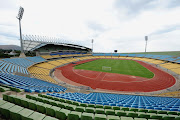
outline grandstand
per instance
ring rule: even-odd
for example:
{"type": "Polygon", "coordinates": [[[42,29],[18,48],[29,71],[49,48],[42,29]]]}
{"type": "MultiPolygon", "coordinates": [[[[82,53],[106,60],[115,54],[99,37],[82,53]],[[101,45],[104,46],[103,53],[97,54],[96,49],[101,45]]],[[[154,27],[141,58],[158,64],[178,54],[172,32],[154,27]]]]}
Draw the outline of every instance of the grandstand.
{"type": "MultiPolygon", "coordinates": [[[[155,119],[166,120],[180,120],[180,99],[179,101],[180,94],[179,86],[180,72],[180,58],[176,52],[162,53],[95,53],[91,54],[91,49],[83,46],[70,44],[64,44],[24,39],[24,48],[28,51],[36,51],[37,56],[33,57],[17,58],[5,58],[0,61],[0,79],[1,87],[0,85],[1,97],[3,93],[3,100],[0,100],[0,113],[2,118],[9,119],[28,119],[51,120],[58,120],[56,119],[65,120],[109,120],[151,120],[155,119]],[[96,60],[99,59],[105,59],[128,60],[136,61],[146,67],[150,66],[154,70],[165,73],[149,79],[142,78],[142,83],[146,80],[146,84],[138,84],[142,87],[138,87],[134,86],[139,82],[136,81],[129,86],[121,86],[124,89],[115,91],[111,88],[120,88],[120,86],[112,86],[109,90],[105,83],[108,81],[103,81],[103,85],[97,80],[107,73],[102,73],[97,76],[96,75],[92,76],[93,71],[77,72],[75,69],[71,69],[75,73],[71,74],[69,69],[67,69],[69,74],[63,75],[63,69],[69,66],[75,66],[79,64],[96,60]],[[88,77],[93,77],[88,81],[79,79],[78,75],[88,77]],[[76,80],[75,82],[67,77],[66,76],[71,76],[76,80]],[[135,91],[135,88],[138,88],[139,91],[135,91]],[[61,70],[61,74],[57,75],[61,70]],[[104,86],[104,90],[100,88],[104,86]],[[150,82],[152,78],[154,81],[150,82]],[[27,93],[32,93],[35,95],[29,94],[27,93]],[[170,76],[171,79],[167,78],[170,76]],[[78,76],[73,76],[75,74],[78,76]]],[[[141,80],[136,76],[127,76],[123,75],[124,76],[123,80],[141,80]]],[[[112,74],[109,78],[113,78],[114,74],[112,74]]],[[[121,78],[122,74],[117,77],[121,78]]]]}

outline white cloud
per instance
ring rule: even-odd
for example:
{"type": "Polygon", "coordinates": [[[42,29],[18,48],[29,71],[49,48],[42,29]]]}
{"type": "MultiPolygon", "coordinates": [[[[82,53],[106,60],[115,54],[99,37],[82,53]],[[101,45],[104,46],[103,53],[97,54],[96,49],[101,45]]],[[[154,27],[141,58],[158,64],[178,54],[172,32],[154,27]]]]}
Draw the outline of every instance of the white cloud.
{"type": "Polygon", "coordinates": [[[17,14],[19,5],[23,6],[25,10],[24,15],[22,21],[22,32],[25,34],[29,34],[47,36],[56,37],[64,39],[78,41],[82,42],[85,46],[91,47],[91,39],[94,39],[94,52],[113,52],[114,49],[116,49],[120,52],[143,52],[145,43],[144,38],[145,35],[149,35],[148,47],[148,51],[167,51],[180,50],[178,46],[180,42],[178,42],[180,32],[179,27],[175,26],[180,24],[180,8],[178,5],[170,4],[173,3],[169,0],[164,0],[163,2],[154,0],[155,1],[148,2],[128,0],[125,2],[122,0],[53,0],[53,1],[47,0],[8,0],[2,2],[4,7],[0,8],[0,44],[13,44],[11,43],[20,44],[17,41],[19,33],[18,25],[18,21],[15,17],[17,14]],[[172,29],[168,32],[163,33],[163,31],[168,31],[168,29],[172,29]],[[174,41],[169,44],[169,43],[170,40],[174,41]],[[140,9],[140,5],[142,8],[140,9]]]}

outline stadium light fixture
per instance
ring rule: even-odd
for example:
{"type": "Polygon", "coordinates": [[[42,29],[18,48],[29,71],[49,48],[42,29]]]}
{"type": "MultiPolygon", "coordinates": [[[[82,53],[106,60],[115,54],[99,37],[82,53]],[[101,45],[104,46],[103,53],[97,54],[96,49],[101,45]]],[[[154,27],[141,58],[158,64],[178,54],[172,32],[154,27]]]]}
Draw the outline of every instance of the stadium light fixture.
{"type": "Polygon", "coordinates": [[[92,54],[93,52],[93,47],[94,39],[92,39],[92,54]]]}
{"type": "Polygon", "coordinates": [[[19,25],[20,37],[21,51],[20,57],[25,57],[24,51],[23,48],[22,33],[21,30],[21,20],[24,12],[24,8],[20,6],[18,16],[16,17],[19,21],[19,25]]]}
{"type": "Polygon", "coordinates": [[[147,46],[148,36],[145,36],[145,42],[146,40],[145,47],[145,54],[147,50],[147,46]]]}

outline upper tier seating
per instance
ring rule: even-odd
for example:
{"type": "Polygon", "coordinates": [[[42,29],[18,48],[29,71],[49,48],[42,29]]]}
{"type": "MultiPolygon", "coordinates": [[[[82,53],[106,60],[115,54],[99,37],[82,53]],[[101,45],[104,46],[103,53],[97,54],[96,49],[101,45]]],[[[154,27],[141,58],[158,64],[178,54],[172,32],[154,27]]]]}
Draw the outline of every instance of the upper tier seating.
{"type": "Polygon", "coordinates": [[[88,104],[106,105],[115,106],[128,107],[137,108],[150,109],[159,110],[176,111],[180,111],[180,99],[176,98],[160,97],[139,96],[131,95],[121,95],[117,94],[99,93],[92,93],[88,94],[80,93],[65,93],[61,94],[55,93],[52,94],[48,93],[48,95],[55,96],[57,97],[75,101],[88,104]]]}
{"type": "Polygon", "coordinates": [[[0,72],[4,73],[8,73],[13,74],[11,73],[17,72],[25,74],[29,74],[27,70],[26,69],[26,68],[16,65],[6,62],[2,61],[0,61],[0,72]]]}
{"type": "MultiPolygon", "coordinates": [[[[161,64],[165,62],[161,60],[152,59],[146,58],[145,58],[134,58],[134,60],[139,60],[144,61],[155,64],[161,64]]],[[[129,58],[128,56],[127,58],[129,58]]]]}
{"type": "Polygon", "coordinates": [[[91,54],[82,53],[76,52],[71,52],[73,53],[69,52],[67,52],[61,53],[63,52],[59,52],[55,53],[51,53],[48,55],[41,55],[42,58],[47,59],[57,58],[61,57],[65,57],[78,56],[90,56],[91,54]]]}
{"type": "Polygon", "coordinates": [[[178,74],[180,74],[180,64],[172,63],[167,63],[159,65],[170,70],[178,74]]]}
{"type": "Polygon", "coordinates": [[[45,61],[45,59],[39,56],[34,56],[36,57],[27,57],[25,58],[33,62],[38,63],[36,62],[41,62],[45,61]]]}
{"type": "Polygon", "coordinates": [[[10,62],[10,63],[18,65],[26,68],[32,65],[33,64],[35,63],[24,58],[11,58],[13,59],[9,58],[5,58],[7,59],[2,59],[3,61],[10,62]]]}
{"type": "Polygon", "coordinates": [[[128,54],[122,53],[120,54],[116,53],[110,54],[112,53],[96,53],[92,55],[95,56],[106,56],[104,57],[111,56],[109,57],[114,56],[121,56],[118,58],[127,58],[125,57],[129,58],[132,57],[139,58],[137,57],[142,58],[150,58],[159,60],[163,60],[167,61],[172,62],[180,63],[180,57],[173,56],[167,55],[160,55],[146,54],[128,54]]]}
{"type": "Polygon", "coordinates": [[[163,67],[169,69],[174,69],[172,68],[176,69],[174,68],[180,68],[180,64],[170,63],[165,63],[160,65],[163,67]]]}
{"type": "Polygon", "coordinates": [[[55,65],[51,64],[50,64],[47,62],[43,62],[45,63],[36,64],[35,66],[42,68],[50,69],[54,69],[52,68],[57,67],[55,65]]]}
{"type": "Polygon", "coordinates": [[[47,59],[53,58],[53,56],[49,55],[41,55],[42,58],[47,59]]]}
{"type": "Polygon", "coordinates": [[[52,92],[56,92],[65,91],[66,89],[66,88],[44,81],[38,79],[25,77],[14,75],[4,73],[0,73],[0,83],[1,83],[11,86],[18,88],[23,89],[27,92],[48,92],[46,91],[52,92]]]}

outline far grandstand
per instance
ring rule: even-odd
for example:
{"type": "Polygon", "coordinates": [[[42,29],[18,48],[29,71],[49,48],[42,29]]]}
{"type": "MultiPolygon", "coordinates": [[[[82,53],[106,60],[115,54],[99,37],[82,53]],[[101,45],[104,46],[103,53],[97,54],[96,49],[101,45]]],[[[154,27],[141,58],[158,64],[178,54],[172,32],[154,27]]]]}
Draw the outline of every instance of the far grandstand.
{"type": "Polygon", "coordinates": [[[94,120],[99,119],[108,120],[112,119],[131,120],[145,119],[178,120],[180,113],[179,103],[180,91],[179,86],[180,88],[180,58],[179,51],[171,52],[136,53],[92,53],[92,49],[84,46],[74,44],[32,40],[25,39],[23,41],[25,53],[34,53],[37,55],[33,57],[28,56],[23,58],[15,57],[0,59],[0,88],[2,100],[0,102],[1,118],[12,119],[14,115],[18,120],[26,116],[27,119],[40,117],[45,120],[48,119],[73,120],[78,119],[87,120],[94,120]],[[103,66],[110,67],[110,70],[106,70],[102,69],[103,66]],[[13,113],[18,112],[18,115],[13,113]]]}

